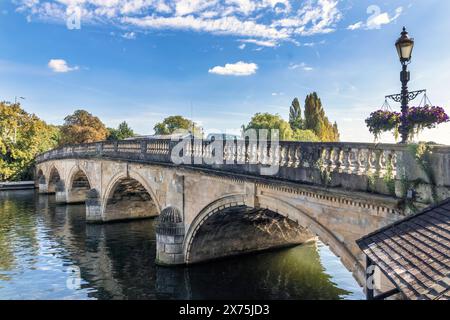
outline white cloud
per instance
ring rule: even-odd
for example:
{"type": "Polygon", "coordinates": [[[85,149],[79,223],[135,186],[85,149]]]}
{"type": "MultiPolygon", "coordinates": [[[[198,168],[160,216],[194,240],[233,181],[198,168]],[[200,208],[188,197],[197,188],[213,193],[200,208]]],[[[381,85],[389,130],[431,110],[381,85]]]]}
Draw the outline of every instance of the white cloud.
{"type": "Polygon", "coordinates": [[[303,43],[302,45],[305,47],[314,47],[320,45],[322,45],[326,43],[325,40],[321,40],[323,41],[315,42],[303,43]]]}
{"type": "Polygon", "coordinates": [[[136,33],[134,32],[127,32],[123,34],[122,33],[122,37],[129,40],[133,40],[136,39],[136,33]]]}
{"type": "Polygon", "coordinates": [[[367,14],[372,14],[365,23],[362,21],[357,22],[348,26],[346,30],[353,30],[351,31],[362,29],[368,30],[379,29],[383,26],[391,23],[398,19],[403,12],[403,7],[398,7],[393,15],[391,15],[387,12],[381,12],[378,6],[370,6],[367,10],[367,14]]]}
{"type": "Polygon", "coordinates": [[[72,71],[78,70],[79,68],[78,66],[70,67],[65,60],[61,59],[52,59],[48,62],[48,66],[53,72],[58,73],[66,73],[72,71]]]}
{"type": "Polygon", "coordinates": [[[291,70],[302,69],[304,71],[308,71],[306,72],[312,71],[315,69],[311,67],[306,64],[306,63],[303,62],[298,64],[291,63],[288,68],[291,70]]]}
{"type": "Polygon", "coordinates": [[[238,62],[233,64],[229,63],[224,66],[216,66],[212,68],[208,71],[210,73],[219,75],[236,76],[248,76],[256,73],[256,72],[258,68],[257,64],[253,63],[248,63],[241,61],[238,62]]]}
{"type": "Polygon", "coordinates": [[[360,21],[356,23],[348,26],[347,29],[350,30],[356,30],[361,29],[364,25],[365,24],[361,21],[360,21]]]}
{"type": "Polygon", "coordinates": [[[255,44],[255,45],[267,47],[275,47],[278,45],[276,41],[272,40],[266,40],[248,39],[241,39],[240,42],[247,43],[255,44]]]}
{"type": "Polygon", "coordinates": [[[165,30],[169,29],[184,30],[242,37],[248,37],[250,41],[263,41],[262,46],[275,46],[272,41],[295,41],[296,37],[300,36],[329,33],[334,31],[342,15],[338,7],[339,0],[308,0],[299,2],[298,0],[15,0],[17,11],[32,19],[36,19],[52,22],[56,21],[63,22],[67,19],[67,8],[78,8],[81,12],[81,20],[83,24],[96,23],[110,24],[114,26],[130,28],[130,32],[135,32],[137,28],[165,30]]]}
{"type": "Polygon", "coordinates": [[[242,21],[235,17],[224,17],[217,19],[204,19],[195,17],[192,15],[187,15],[189,16],[161,17],[151,16],[135,18],[126,17],[122,19],[123,23],[149,29],[168,29],[189,30],[207,32],[217,34],[232,35],[278,39],[285,39],[289,38],[289,34],[284,30],[280,30],[261,24],[256,23],[252,21],[242,21]]]}

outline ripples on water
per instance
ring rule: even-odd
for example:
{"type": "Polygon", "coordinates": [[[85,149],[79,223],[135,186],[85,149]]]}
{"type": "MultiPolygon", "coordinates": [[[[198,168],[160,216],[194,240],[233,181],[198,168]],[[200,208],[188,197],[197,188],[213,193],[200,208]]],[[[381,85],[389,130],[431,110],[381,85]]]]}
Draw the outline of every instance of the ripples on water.
{"type": "Polygon", "coordinates": [[[154,265],[156,251],[155,220],[145,220],[123,223],[113,223],[101,225],[90,225],[85,223],[85,205],[73,205],[67,206],[55,205],[53,196],[43,196],[30,191],[0,192],[0,299],[363,299],[363,292],[352,276],[325,245],[312,243],[293,248],[238,257],[189,267],[164,268],[154,265]]]}

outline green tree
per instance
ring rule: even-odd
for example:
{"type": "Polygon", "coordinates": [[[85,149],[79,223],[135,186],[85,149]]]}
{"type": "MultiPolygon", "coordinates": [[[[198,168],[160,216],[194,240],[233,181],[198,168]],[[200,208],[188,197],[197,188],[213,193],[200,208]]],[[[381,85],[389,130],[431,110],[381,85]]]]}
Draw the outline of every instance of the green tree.
{"type": "Polygon", "coordinates": [[[339,134],[337,124],[334,125],[333,126],[325,115],[321,100],[318,96],[316,92],[312,92],[314,93],[308,95],[305,100],[305,114],[304,129],[311,130],[318,136],[320,140],[326,142],[330,142],[339,141],[339,134]]]}
{"type": "Polygon", "coordinates": [[[117,129],[113,128],[108,128],[108,130],[109,134],[107,139],[112,141],[121,140],[132,137],[136,136],[135,135],[134,131],[130,128],[126,121],[120,123],[117,129]]]}
{"type": "Polygon", "coordinates": [[[292,140],[293,132],[288,122],[281,118],[281,116],[277,114],[274,115],[269,113],[258,113],[253,116],[251,120],[245,128],[245,130],[254,129],[258,130],[259,129],[268,129],[266,130],[275,129],[279,129],[279,139],[287,141],[288,140],[292,140]]]}
{"type": "Polygon", "coordinates": [[[294,98],[291,105],[289,115],[289,123],[291,127],[292,130],[302,129],[303,125],[302,115],[300,103],[298,99],[299,98],[294,98]]]}
{"type": "Polygon", "coordinates": [[[84,110],[76,110],[73,114],[66,117],[64,125],[61,128],[61,145],[72,144],[90,143],[97,141],[102,141],[106,139],[108,135],[108,131],[104,124],[100,120],[99,118],[94,116],[88,112],[84,110]]]}
{"type": "Polygon", "coordinates": [[[308,142],[320,142],[320,138],[311,130],[304,130],[298,129],[293,131],[293,139],[291,139],[295,141],[308,142]]]}
{"type": "Polygon", "coordinates": [[[30,179],[32,176],[32,167],[34,159],[37,154],[47,151],[53,148],[57,145],[59,138],[59,131],[58,127],[49,125],[39,119],[36,115],[28,113],[22,109],[19,103],[15,104],[11,104],[6,102],[0,102],[0,180],[11,180],[30,179]]]}
{"type": "Polygon", "coordinates": [[[194,122],[179,115],[171,116],[164,119],[163,122],[158,123],[154,126],[154,130],[156,135],[167,135],[182,131],[185,131],[193,134],[197,136],[202,136],[202,129],[194,122]]]}

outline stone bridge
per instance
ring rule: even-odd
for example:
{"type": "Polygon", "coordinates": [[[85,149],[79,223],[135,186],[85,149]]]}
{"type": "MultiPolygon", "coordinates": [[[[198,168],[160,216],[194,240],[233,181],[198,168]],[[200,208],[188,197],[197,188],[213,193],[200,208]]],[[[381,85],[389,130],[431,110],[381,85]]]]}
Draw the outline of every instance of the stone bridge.
{"type": "Polygon", "coordinates": [[[36,167],[36,184],[42,194],[55,193],[57,203],[86,203],[86,222],[98,223],[160,216],[157,232],[157,263],[165,265],[190,264],[245,253],[304,243],[317,237],[331,248],[360,283],[364,283],[364,256],[357,246],[355,240],[408,214],[412,208],[424,206],[436,197],[450,197],[450,147],[435,146],[426,159],[432,172],[428,171],[407,146],[346,143],[297,143],[285,142],[266,144],[246,141],[222,142],[151,140],[131,140],[115,142],[103,142],[59,148],[38,156],[36,167]]]}

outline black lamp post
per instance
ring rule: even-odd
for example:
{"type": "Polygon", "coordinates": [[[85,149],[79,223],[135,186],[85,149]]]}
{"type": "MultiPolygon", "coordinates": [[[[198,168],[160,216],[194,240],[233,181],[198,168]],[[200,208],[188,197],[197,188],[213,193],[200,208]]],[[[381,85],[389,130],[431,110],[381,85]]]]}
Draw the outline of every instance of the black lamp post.
{"type": "Polygon", "coordinates": [[[426,90],[421,90],[409,92],[408,87],[408,83],[410,80],[410,73],[407,69],[408,64],[411,62],[412,53],[414,46],[414,39],[410,38],[404,26],[400,37],[395,44],[402,66],[402,70],[400,74],[400,78],[402,85],[402,89],[400,94],[388,95],[385,99],[391,99],[395,101],[401,103],[401,119],[400,124],[399,131],[401,135],[401,143],[406,144],[408,141],[409,127],[408,129],[407,117],[409,109],[409,102],[415,99],[418,95],[422,93],[426,93],[426,90]]]}
{"type": "Polygon", "coordinates": [[[408,125],[406,121],[409,107],[409,98],[408,83],[410,80],[410,73],[407,69],[407,65],[409,64],[411,60],[414,43],[414,39],[409,37],[405,27],[403,27],[403,31],[400,37],[395,44],[402,66],[402,70],[400,75],[400,79],[402,84],[401,97],[401,114],[402,112],[401,122],[399,130],[401,135],[401,143],[407,143],[408,137],[408,125]]]}

